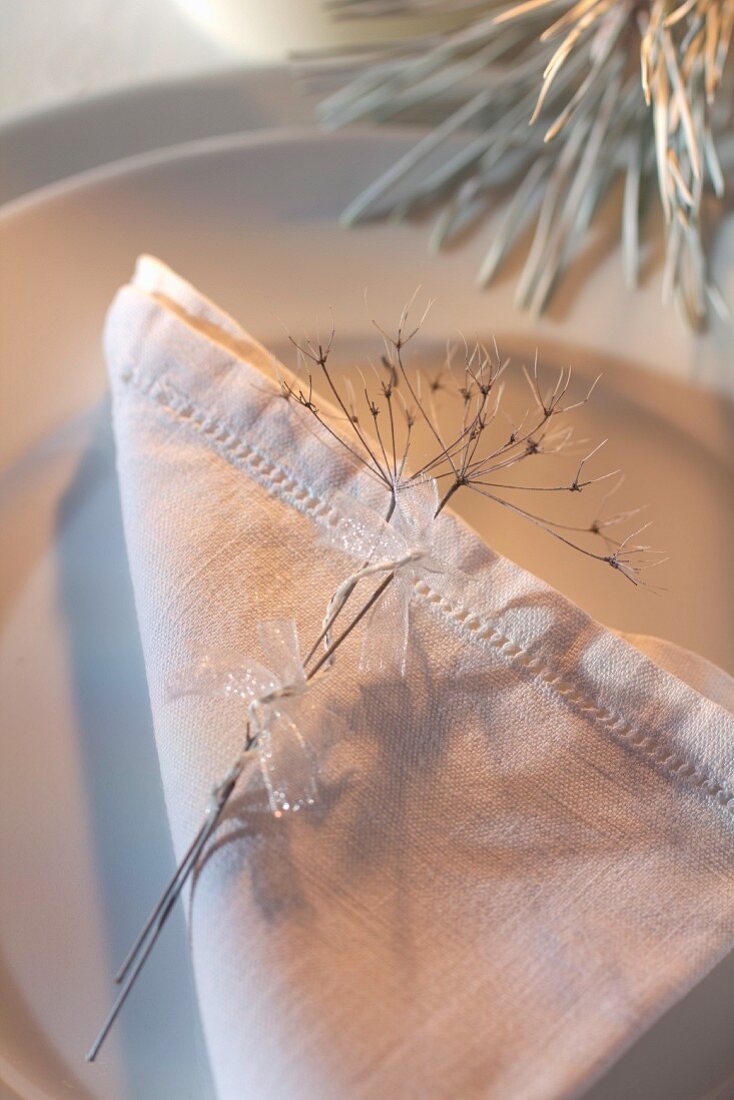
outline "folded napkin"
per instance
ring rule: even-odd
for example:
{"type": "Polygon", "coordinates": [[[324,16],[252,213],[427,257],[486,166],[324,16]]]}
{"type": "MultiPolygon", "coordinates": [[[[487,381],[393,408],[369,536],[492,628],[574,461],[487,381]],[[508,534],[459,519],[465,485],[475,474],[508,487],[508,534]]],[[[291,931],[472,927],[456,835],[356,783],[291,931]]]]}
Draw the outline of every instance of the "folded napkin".
{"type": "MultiPolygon", "coordinates": [[[[320,762],[318,801],[300,813],[274,817],[258,770],[241,778],[233,802],[196,875],[189,906],[193,960],[208,1046],[219,1095],[226,1100],[488,1100],[538,1100],[579,1095],[644,1029],[709,970],[734,944],[734,717],[725,709],[732,682],[672,648],[645,641],[650,657],[491,549],[447,511],[436,524],[436,551],[463,579],[424,573],[416,583],[406,676],[359,671],[359,638],[341,648],[338,669],[319,686],[333,714],[311,745],[320,762]]],[[[167,694],[170,675],[215,650],[261,660],[258,626],[263,620],[295,616],[302,644],[317,638],[327,598],[354,568],[354,561],[323,537],[344,497],[369,500],[367,480],[316,435],[307,413],[283,399],[271,381],[271,357],[239,326],[161,264],[143,257],[133,283],[120,291],[109,313],[106,335],[125,526],[165,793],[176,850],[181,855],[199,825],[211,788],[225,773],[242,744],[242,712],[229,700],[167,694]]]]}

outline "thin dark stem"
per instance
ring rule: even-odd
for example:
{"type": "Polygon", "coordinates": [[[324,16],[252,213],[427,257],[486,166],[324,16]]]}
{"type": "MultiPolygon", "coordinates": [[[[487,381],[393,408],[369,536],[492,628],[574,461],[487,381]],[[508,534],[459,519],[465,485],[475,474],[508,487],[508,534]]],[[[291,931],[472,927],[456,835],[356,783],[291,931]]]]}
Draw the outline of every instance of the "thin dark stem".
{"type": "Polygon", "coordinates": [[[409,374],[403,362],[400,343],[394,343],[395,352],[401,375],[409,391],[412,400],[441,448],[441,452],[445,457],[451,467],[458,476],[458,471],[435,424],[433,419],[429,416],[415,390],[410,379],[409,374]]]}
{"type": "Polygon", "coordinates": [[[106,1019],[86,1056],[87,1062],[93,1062],[129,995],[143,967],[162,931],[203,850],[218,824],[245,765],[252,743],[248,724],[247,738],[244,749],[223,781],[214,791],[209,809],[200,828],[151,914],[116,977],[116,982],[123,980],[120,991],[106,1019]]]}
{"type": "Polygon", "coordinates": [[[395,571],[388,574],[350,623],[322,655],[307,675],[306,680],[311,681],[316,674],[329,660],[381,596],[395,577],[395,571]]]}
{"type": "Polygon", "coordinates": [[[368,457],[356,449],[341,435],[333,429],[326,419],[322,416],[309,395],[303,393],[302,389],[296,391],[288,383],[283,382],[283,393],[292,398],[312,415],[316,421],[335,441],[338,445],[349,453],[362,468],[373,478],[378,480],[381,484],[385,484],[385,478],[381,469],[373,467],[368,457]]]}
{"type": "Polygon", "coordinates": [[[562,535],[559,531],[555,529],[557,525],[543,517],[538,516],[490,492],[476,487],[473,483],[470,487],[481,495],[485,496],[501,506],[506,508],[521,516],[561,542],[588,557],[612,566],[617,569],[632,583],[636,585],[640,583],[637,578],[628,574],[624,569],[620,569],[620,565],[618,557],[619,549],[616,553],[606,555],[597,553],[562,535]]]}
{"type": "Polygon", "coordinates": [[[337,386],[334,382],[328,369],[325,357],[321,357],[318,362],[324,376],[335,399],[347,418],[349,424],[362,445],[377,469],[382,472],[379,462],[369,444],[366,437],[359,427],[354,418],[345,404],[337,386]]]}
{"type": "Polygon", "coordinates": [[[179,882],[197,847],[203,829],[203,825],[194,838],[166,887],[159,900],[129,951],[114,978],[115,983],[119,984],[124,979],[149,932],[164,908],[169,898],[176,893],[179,882]]]}
{"type": "MultiPolygon", "coordinates": [[[[353,455],[357,460],[361,464],[383,483],[389,484],[381,468],[370,451],[367,455],[361,454],[346,441],[339,433],[335,431],[314,407],[302,402],[315,417],[318,422],[336,441],[353,455]]],[[[354,427],[353,421],[349,418],[349,423],[354,427]]]]}
{"type": "Polygon", "coordinates": [[[392,386],[386,390],[386,399],[388,411],[391,440],[391,444],[393,460],[393,474],[394,480],[397,480],[398,474],[398,462],[397,455],[396,434],[393,407],[392,406],[392,386]]]}
{"type": "MultiPolygon", "coordinates": [[[[319,647],[327,636],[346,605],[358,583],[356,579],[345,595],[339,607],[323,626],[321,631],[312,646],[303,662],[305,668],[310,663],[319,647]]],[[[393,516],[397,502],[396,491],[394,485],[391,492],[390,503],[385,518],[385,523],[389,524],[393,516]]],[[[362,564],[362,568],[369,564],[369,559],[362,564]]]]}
{"type": "Polygon", "coordinates": [[[437,517],[448,503],[453,496],[465,483],[460,480],[456,480],[441,500],[436,510],[435,517],[437,517]]]}

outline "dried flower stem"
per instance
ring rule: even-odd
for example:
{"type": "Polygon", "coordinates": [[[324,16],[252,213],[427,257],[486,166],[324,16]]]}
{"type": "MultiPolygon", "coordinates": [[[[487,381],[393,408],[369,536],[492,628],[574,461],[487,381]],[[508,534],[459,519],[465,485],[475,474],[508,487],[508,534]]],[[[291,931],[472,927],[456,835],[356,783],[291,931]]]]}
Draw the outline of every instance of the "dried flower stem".
{"type": "Polygon", "coordinates": [[[569,426],[561,427],[558,421],[586,405],[600,380],[598,376],[579,400],[570,400],[571,369],[561,369],[547,390],[542,386],[537,355],[531,369],[522,368],[533,402],[519,423],[506,433],[497,430],[502,407],[504,376],[511,362],[500,357],[496,344],[491,351],[482,345],[466,346],[458,381],[452,364],[454,349],[448,351],[442,372],[427,386],[422,374],[406,365],[405,349],[418,333],[423,319],[409,327],[410,302],[401,316],[394,337],[376,325],[386,347],[381,359],[386,378],[373,369],[376,383],[370,386],[363,373],[363,405],[371,420],[371,434],[363,428],[355,401],[338,385],[329,363],[334,337],[333,329],[327,345],[292,341],[299,354],[301,383],[281,381],[283,394],[303,407],[345,452],[389,493],[388,521],[401,495],[430,478],[440,486],[436,517],[460,490],[469,489],[542,529],[567,546],[618,571],[632,584],[640,584],[642,571],[661,563],[661,556],[631,541],[641,530],[616,540],[609,530],[637,515],[637,508],[606,520],[599,511],[587,525],[571,525],[543,516],[507,498],[506,493],[579,494],[620,475],[618,469],[591,476],[586,471],[606,441],[584,450],[567,481],[548,484],[512,482],[502,476],[541,455],[572,456],[578,445],[569,426]],[[460,412],[449,441],[442,434],[435,408],[435,395],[440,391],[459,397],[460,412]],[[433,441],[433,451],[410,471],[415,424],[422,421],[433,441]],[[313,370],[324,380],[342,415],[338,431],[333,416],[319,408],[313,370]],[[602,542],[602,550],[595,550],[581,542],[579,536],[590,536],[602,542]]]}
{"type": "MultiPolygon", "coordinates": [[[[86,1056],[88,1063],[95,1060],[139,976],[186,884],[194,871],[207,844],[219,823],[241,775],[254,758],[254,750],[259,735],[248,721],[242,750],[224,777],[212,790],[202,823],[117,973],[114,980],[122,987],[107,1017],[86,1056]]],[[[336,639],[331,641],[306,673],[306,682],[313,682],[327,669],[335,654],[388,588],[396,575],[386,562],[381,568],[387,574],[336,639]]],[[[310,651],[305,664],[311,663],[324,636],[323,632],[310,651]]],[[[345,600],[330,617],[329,628],[333,626],[344,607],[345,600]]],[[[356,587],[356,581],[350,592],[356,587]]]]}

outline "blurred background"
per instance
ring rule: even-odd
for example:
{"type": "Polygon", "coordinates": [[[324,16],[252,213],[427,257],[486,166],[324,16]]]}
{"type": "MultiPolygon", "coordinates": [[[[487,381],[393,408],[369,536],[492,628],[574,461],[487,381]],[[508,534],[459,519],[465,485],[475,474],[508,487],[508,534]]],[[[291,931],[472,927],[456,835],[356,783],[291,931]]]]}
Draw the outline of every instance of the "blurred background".
{"type": "MultiPolygon", "coordinates": [[[[355,25],[330,19],[319,0],[218,0],[0,0],[0,118],[140,83],[206,71],[221,71],[243,62],[255,65],[281,60],[294,51],[335,48],[355,40],[355,25]]],[[[379,40],[385,33],[385,22],[373,20],[359,28],[360,41],[379,40]]],[[[389,34],[398,35],[412,28],[391,19],[389,34]]]]}
{"type": "Polygon", "coordinates": [[[202,29],[175,0],[0,0],[0,111],[4,116],[110,90],[132,83],[227,65],[235,58],[234,50],[202,29]]]}

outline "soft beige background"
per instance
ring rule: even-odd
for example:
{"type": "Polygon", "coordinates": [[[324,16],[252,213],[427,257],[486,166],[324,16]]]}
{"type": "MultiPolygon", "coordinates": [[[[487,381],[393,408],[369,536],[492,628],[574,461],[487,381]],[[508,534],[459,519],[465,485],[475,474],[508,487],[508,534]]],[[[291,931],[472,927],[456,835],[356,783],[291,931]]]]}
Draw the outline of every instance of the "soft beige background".
{"type": "Polygon", "coordinates": [[[48,106],[128,84],[228,66],[236,55],[225,43],[206,35],[183,14],[175,0],[0,0],[0,120],[21,111],[48,106]]]}
{"type": "MultiPolygon", "coordinates": [[[[323,0],[0,0],[0,122],[22,111],[41,108],[125,86],[202,71],[213,72],[231,66],[234,61],[255,64],[284,59],[290,52],[338,47],[355,40],[379,40],[386,34],[408,33],[419,24],[408,21],[335,22],[325,11],[323,0]]],[[[438,26],[438,21],[424,20],[420,26],[438,26]]]]}

